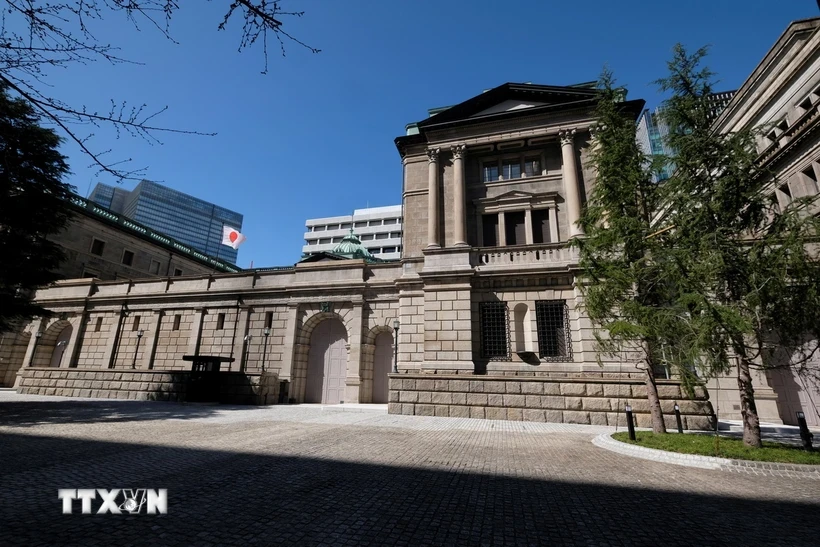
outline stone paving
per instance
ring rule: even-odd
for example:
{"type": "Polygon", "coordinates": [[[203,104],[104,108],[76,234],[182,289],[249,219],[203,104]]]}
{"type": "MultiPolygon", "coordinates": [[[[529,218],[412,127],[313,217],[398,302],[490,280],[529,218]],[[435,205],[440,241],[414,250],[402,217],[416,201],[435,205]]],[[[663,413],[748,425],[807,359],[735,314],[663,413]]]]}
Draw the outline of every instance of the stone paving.
{"type": "Polygon", "coordinates": [[[22,396],[0,391],[0,531],[4,545],[415,545],[820,545],[820,486],[817,481],[737,474],[675,466],[623,456],[592,445],[591,438],[615,428],[389,415],[382,411],[344,412],[314,407],[273,407],[259,408],[22,396]],[[62,514],[58,488],[134,488],[168,488],[167,515],[92,515],[62,514]]]}

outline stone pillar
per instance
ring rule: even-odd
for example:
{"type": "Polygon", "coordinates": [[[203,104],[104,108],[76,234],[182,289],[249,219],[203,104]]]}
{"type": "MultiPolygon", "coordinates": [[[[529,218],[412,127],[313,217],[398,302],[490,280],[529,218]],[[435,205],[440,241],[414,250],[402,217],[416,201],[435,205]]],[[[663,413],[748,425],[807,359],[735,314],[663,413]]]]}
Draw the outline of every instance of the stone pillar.
{"type": "Polygon", "coordinates": [[[144,345],[143,356],[137,368],[142,369],[152,369],[160,331],[163,314],[163,310],[154,310],[153,320],[146,330],[147,335],[143,341],[144,345]]]}
{"type": "Polygon", "coordinates": [[[189,336],[188,348],[186,354],[189,355],[198,355],[199,348],[200,344],[203,321],[206,311],[203,307],[199,309],[196,309],[189,336]]]}
{"type": "Polygon", "coordinates": [[[72,327],[72,332],[60,363],[60,368],[68,368],[73,366],[76,361],[78,349],[79,349],[79,342],[82,338],[85,326],[86,311],[82,311],[79,315],[75,316],[72,321],[70,320],[72,327]]]}
{"type": "MultiPolygon", "coordinates": [[[[292,381],[293,369],[293,364],[296,356],[295,349],[299,308],[298,304],[293,303],[288,305],[288,309],[285,330],[284,347],[280,372],[278,377],[282,381],[292,381]]],[[[295,397],[294,393],[292,390],[288,396],[295,397]]]]}
{"type": "Polygon", "coordinates": [[[118,348],[125,311],[124,306],[116,313],[116,317],[112,327],[113,331],[112,333],[109,329],[109,336],[107,340],[103,361],[105,367],[110,369],[115,367],[116,354],[118,348]]]}
{"type": "Polygon", "coordinates": [[[574,144],[575,129],[571,130],[563,130],[559,132],[562,154],[562,174],[569,227],[569,238],[581,235],[584,233],[581,227],[577,225],[581,212],[581,203],[574,144]]]}
{"type": "Polygon", "coordinates": [[[534,243],[533,231],[532,226],[532,209],[525,209],[525,234],[526,244],[531,245],[534,243]]]}
{"type": "Polygon", "coordinates": [[[549,229],[549,233],[550,243],[555,243],[559,242],[559,234],[557,216],[557,208],[554,204],[549,207],[548,215],[549,229]]]}
{"type": "Polygon", "coordinates": [[[441,243],[439,236],[439,224],[438,213],[439,209],[438,200],[439,189],[438,180],[438,159],[440,148],[426,150],[429,160],[428,175],[428,248],[441,248],[441,243]]]}
{"type": "Polygon", "coordinates": [[[241,372],[245,372],[245,360],[248,350],[248,342],[244,339],[249,333],[249,318],[251,311],[251,307],[243,306],[238,308],[236,312],[238,315],[234,340],[234,347],[239,349],[235,353],[235,362],[228,365],[230,370],[237,370],[241,372]]]}
{"type": "Polygon", "coordinates": [[[498,213],[498,240],[497,244],[500,246],[506,246],[506,232],[505,215],[503,211],[498,213]]]}
{"type": "Polygon", "coordinates": [[[464,158],[466,151],[466,146],[462,144],[460,145],[452,146],[454,174],[454,246],[466,246],[466,197],[464,171],[464,158]]]}
{"type": "Polygon", "coordinates": [[[43,332],[47,324],[48,318],[41,318],[34,321],[34,327],[31,331],[31,335],[24,359],[24,366],[32,366],[33,364],[37,346],[39,344],[39,340],[36,335],[39,332],[43,332]]]}
{"type": "Polygon", "coordinates": [[[363,311],[363,302],[353,302],[353,313],[348,325],[348,363],[346,376],[345,403],[360,403],[361,373],[361,358],[363,311]]]}

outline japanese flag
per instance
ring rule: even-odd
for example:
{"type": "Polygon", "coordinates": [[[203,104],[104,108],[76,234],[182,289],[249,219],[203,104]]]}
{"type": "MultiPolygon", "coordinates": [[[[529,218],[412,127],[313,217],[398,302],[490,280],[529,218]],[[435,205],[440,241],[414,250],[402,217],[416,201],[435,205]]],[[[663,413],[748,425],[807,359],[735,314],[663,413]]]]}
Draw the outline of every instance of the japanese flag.
{"type": "Polygon", "coordinates": [[[230,246],[234,249],[238,249],[241,244],[246,240],[246,237],[237,230],[227,226],[223,226],[223,235],[222,244],[230,246]]]}

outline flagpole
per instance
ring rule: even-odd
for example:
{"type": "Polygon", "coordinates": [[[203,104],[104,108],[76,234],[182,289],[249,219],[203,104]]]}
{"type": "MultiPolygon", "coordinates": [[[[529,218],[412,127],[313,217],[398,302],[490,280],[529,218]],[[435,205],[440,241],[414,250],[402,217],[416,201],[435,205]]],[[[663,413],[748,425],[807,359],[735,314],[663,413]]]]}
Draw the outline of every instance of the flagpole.
{"type": "MultiPolygon", "coordinates": [[[[214,264],[214,273],[216,273],[217,264],[219,259],[219,255],[220,249],[223,244],[221,240],[220,239],[220,243],[217,245],[217,249],[216,258],[215,256],[216,261],[214,264]]],[[[222,227],[221,231],[224,235],[224,222],[222,222],[222,227]]]]}

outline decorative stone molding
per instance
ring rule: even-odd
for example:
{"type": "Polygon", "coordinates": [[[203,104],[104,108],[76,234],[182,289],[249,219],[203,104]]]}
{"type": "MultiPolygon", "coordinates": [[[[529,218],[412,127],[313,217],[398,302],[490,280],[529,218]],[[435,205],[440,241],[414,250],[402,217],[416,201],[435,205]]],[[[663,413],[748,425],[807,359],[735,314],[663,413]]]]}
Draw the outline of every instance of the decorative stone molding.
{"type": "Polygon", "coordinates": [[[451,150],[454,159],[463,159],[466,155],[466,145],[462,144],[451,146],[451,150]]]}
{"type": "Polygon", "coordinates": [[[428,148],[426,151],[428,158],[428,159],[430,163],[434,163],[438,161],[438,157],[440,152],[440,148],[428,148]]]}
{"type": "Polygon", "coordinates": [[[576,131],[574,128],[569,130],[559,130],[559,137],[562,148],[563,146],[572,145],[574,142],[574,138],[576,131]]]}

